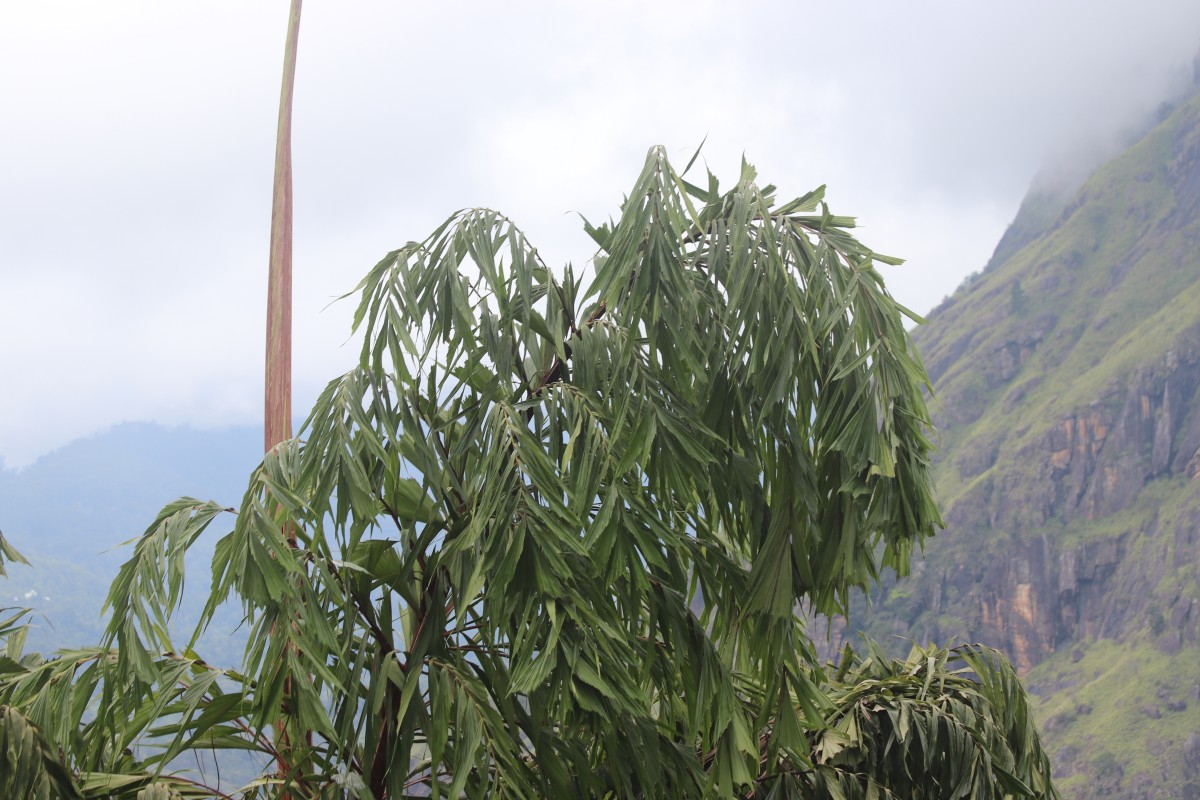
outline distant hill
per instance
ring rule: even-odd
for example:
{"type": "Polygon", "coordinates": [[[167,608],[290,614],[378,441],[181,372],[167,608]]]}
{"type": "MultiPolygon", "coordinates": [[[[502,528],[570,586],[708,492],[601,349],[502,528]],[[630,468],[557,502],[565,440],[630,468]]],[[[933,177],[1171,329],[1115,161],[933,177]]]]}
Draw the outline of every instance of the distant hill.
{"type": "Polygon", "coordinates": [[[1200,798],[1200,223],[1200,96],[1191,96],[1135,145],[1092,174],[1072,197],[1055,197],[1032,191],[987,268],[945,301],[913,335],[934,383],[934,412],[942,446],[935,474],[948,528],[931,542],[911,579],[884,585],[868,614],[859,608],[848,628],[926,640],[977,640],[999,647],[1012,656],[1036,694],[1060,785],[1067,797],[1200,798]]]}
{"type": "MultiPolygon", "coordinates": [[[[28,645],[36,650],[97,643],[101,630],[100,609],[110,583],[131,550],[119,545],[142,534],[164,504],[183,495],[238,506],[252,470],[261,460],[261,428],[245,427],[205,430],[129,422],[87,439],[76,440],[19,471],[0,471],[0,531],[31,561],[31,568],[13,564],[7,580],[0,579],[0,606],[30,607],[37,611],[28,645]]],[[[207,595],[212,544],[228,529],[212,529],[196,551],[186,609],[194,613],[207,595]]],[[[238,618],[231,612],[226,621],[235,626],[238,618]]]]}

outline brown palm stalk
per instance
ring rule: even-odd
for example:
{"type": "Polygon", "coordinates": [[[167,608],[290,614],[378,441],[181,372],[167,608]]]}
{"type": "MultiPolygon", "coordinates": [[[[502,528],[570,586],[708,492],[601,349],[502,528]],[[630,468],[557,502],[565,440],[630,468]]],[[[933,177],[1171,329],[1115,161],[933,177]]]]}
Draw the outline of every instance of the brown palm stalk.
{"type": "Polygon", "coordinates": [[[269,451],[279,443],[291,437],[292,223],[293,196],[292,189],[291,134],[292,105],[298,34],[302,0],[292,0],[285,50],[284,68],[279,110],[273,196],[267,314],[264,439],[265,450],[269,451]]]}
{"type": "MultiPolygon", "coordinates": [[[[302,0],[292,0],[285,49],[284,66],[279,111],[274,179],[268,287],[265,386],[264,445],[267,452],[292,436],[291,416],[292,240],[293,199],[292,184],[291,127],[296,56],[302,0]]],[[[285,719],[281,718],[277,726],[277,770],[286,779],[292,768],[291,746],[285,719]]],[[[284,706],[292,694],[290,678],[284,689],[284,706]]],[[[295,529],[289,526],[287,536],[289,543],[295,545],[295,529]]],[[[281,800],[290,800],[291,794],[285,791],[281,800]]]]}

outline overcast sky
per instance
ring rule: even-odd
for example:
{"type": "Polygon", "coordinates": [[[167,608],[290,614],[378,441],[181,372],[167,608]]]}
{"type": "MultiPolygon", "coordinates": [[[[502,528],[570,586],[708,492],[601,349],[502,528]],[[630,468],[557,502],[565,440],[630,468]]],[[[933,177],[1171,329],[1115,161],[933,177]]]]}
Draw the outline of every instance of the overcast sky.
{"type": "MultiPolygon", "coordinates": [[[[1194,0],[945,2],[777,2],[421,3],[307,0],[302,21],[295,112],[295,374],[298,412],[356,357],[347,341],[349,303],[327,307],[388,250],[425,234],[457,207],[492,206],[514,217],[551,263],[585,263],[593,253],[573,211],[598,220],[613,214],[652,144],[662,143],[682,164],[707,135],[703,156],[715,173],[733,181],[742,152],[788,197],[827,182],[832,211],[859,217],[861,238],[874,249],[909,259],[884,273],[898,300],[923,313],[985,263],[1036,171],[1048,162],[1109,146],[1191,77],[1191,58],[1200,48],[1200,4],[1194,0]]],[[[270,190],[287,0],[0,1],[0,459],[16,468],[75,438],[128,419],[211,425],[259,422],[270,190]]]]}

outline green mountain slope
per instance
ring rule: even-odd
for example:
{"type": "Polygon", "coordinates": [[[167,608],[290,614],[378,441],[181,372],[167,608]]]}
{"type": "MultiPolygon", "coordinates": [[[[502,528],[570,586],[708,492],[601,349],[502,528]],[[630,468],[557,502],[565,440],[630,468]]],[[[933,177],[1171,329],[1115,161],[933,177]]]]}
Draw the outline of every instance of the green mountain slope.
{"type": "Polygon", "coordinates": [[[1047,211],[1045,196],[1032,193],[989,267],[948,299],[914,335],[935,386],[935,412],[942,448],[936,475],[948,529],[933,540],[912,579],[883,588],[869,614],[856,613],[850,627],[926,640],[978,639],[1008,651],[1040,696],[1048,738],[1057,751],[1059,775],[1068,797],[1200,798],[1200,662],[1198,654],[1200,531],[1200,95],[1193,96],[1131,148],[1094,173],[1056,215],[1047,211]]]}

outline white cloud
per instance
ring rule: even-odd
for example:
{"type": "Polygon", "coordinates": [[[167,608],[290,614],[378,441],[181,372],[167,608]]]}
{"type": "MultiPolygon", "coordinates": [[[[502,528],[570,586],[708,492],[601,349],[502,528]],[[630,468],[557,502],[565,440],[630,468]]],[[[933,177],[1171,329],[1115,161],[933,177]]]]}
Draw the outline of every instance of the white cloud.
{"type": "MultiPolygon", "coordinates": [[[[389,248],[424,234],[456,207],[487,204],[508,211],[553,262],[583,262],[592,252],[571,210],[599,219],[612,214],[651,144],[663,143],[681,160],[707,135],[704,158],[731,181],[742,152],[787,194],[828,182],[834,211],[859,215],[864,242],[910,261],[885,274],[898,299],[924,312],[985,262],[1034,172],[1048,156],[1084,139],[1102,149],[1129,121],[1152,111],[1200,48],[1200,4],[1175,0],[979,4],[863,2],[857,4],[621,2],[582,6],[534,2],[459,6],[351,1],[305,7],[296,93],[296,407],[353,360],[346,303],[323,310],[389,248]]],[[[70,439],[127,418],[212,424],[255,420],[260,412],[262,317],[275,117],[287,3],[43,2],[8,9],[0,44],[0,375],[0,456],[15,467],[70,439]]]]}

